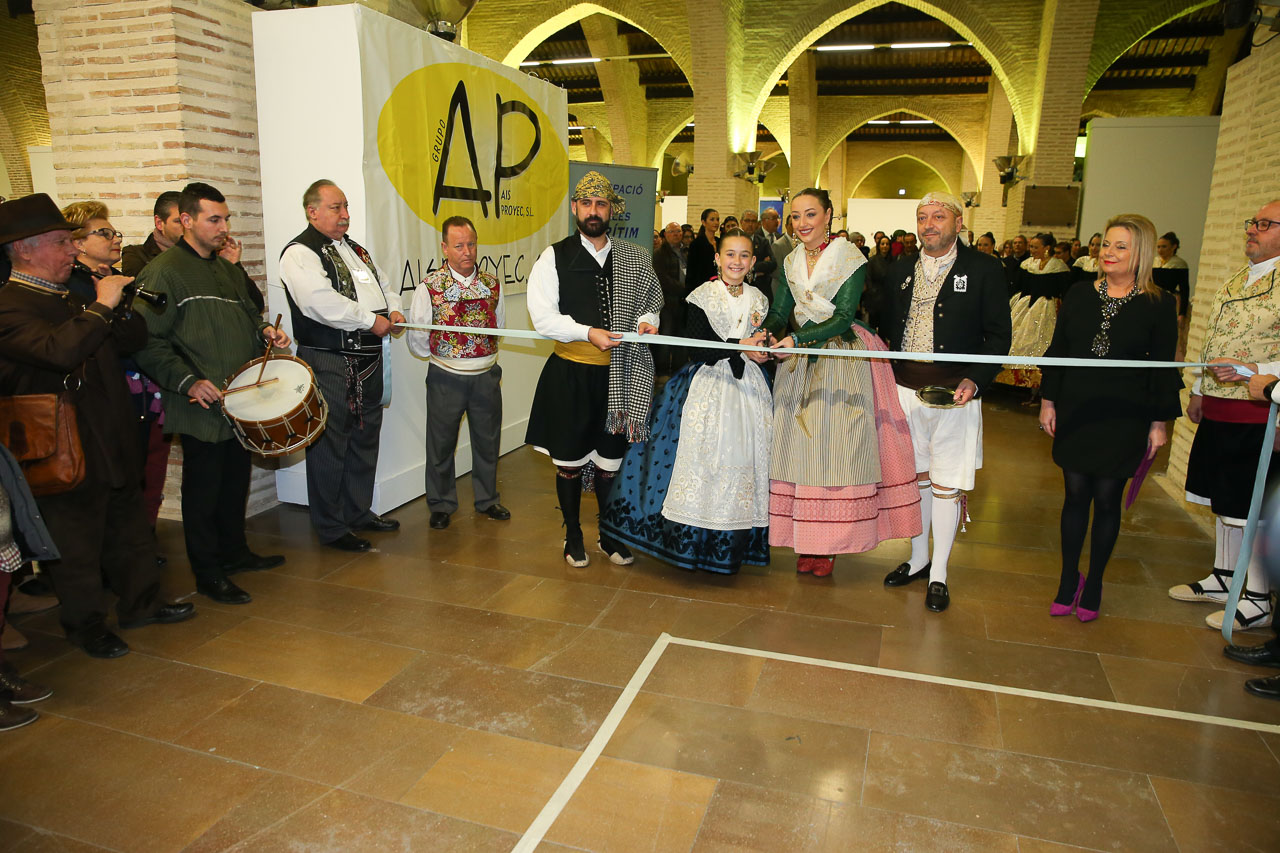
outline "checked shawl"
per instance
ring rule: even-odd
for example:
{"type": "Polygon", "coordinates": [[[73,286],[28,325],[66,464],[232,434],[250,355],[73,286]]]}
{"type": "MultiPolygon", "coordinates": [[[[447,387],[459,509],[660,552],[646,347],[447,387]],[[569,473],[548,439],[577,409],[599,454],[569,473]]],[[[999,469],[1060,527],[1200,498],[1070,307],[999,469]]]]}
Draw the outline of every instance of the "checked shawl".
{"type": "MultiPolygon", "coordinates": [[[[623,342],[613,350],[610,364],[606,429],[609,433],[625,435],[630,442],[647,440],[649,436],[649,414],[654,384],[654,364],[650,346],[646,344],[623,342]]],[[[611,254],[613,275],[611,304],[609,314],[611,332],[635,332],[638,319],[645,314],[659,314],[663,304],[661,286],[654,270],[651,255],[634,244],[618,240],[611,240],[611,254]]]]}

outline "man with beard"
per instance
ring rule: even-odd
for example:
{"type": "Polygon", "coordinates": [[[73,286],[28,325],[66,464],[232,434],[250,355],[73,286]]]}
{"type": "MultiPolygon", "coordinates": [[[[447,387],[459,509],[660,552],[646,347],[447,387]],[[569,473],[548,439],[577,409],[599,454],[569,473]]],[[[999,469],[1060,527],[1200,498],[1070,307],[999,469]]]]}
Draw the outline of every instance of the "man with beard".
{"type": "Polygon", "coordinates": [[[182,515],[186,548],[198,592],[222,604],[246,604],[252,597],[228,578],[231,573],[269,569],[285,562],[282,555],[257,555],[250,550],[245,537],[245,513],[251,473],[250,455],[234,437],[230,424],[216,407],[222,399],[221,383],[248,361],[261,355],[264,341],[280,348],[291,344],[288,335],[264,321],[248,294],[242,272],[219,254],[229,233],[229,210],[222,192],[205,183],[192,182],[183,189],[179,204],[185,234],[173,247],[146,265],[136,282],[150,292],[167,294],[168,307],[160,312],[145,304],[134,306],[145,316],[150,337],[136,357],[140,367],[162,388],[166,414],[165,433],[180,435],[183,450],[182,515]]]}
{"type": "MultiPolygon", "coordinates": [[[[964,513],[963,492],[973,489],[976,469],[982,466],[982,424],[980,394],[1002,368],[999,364],[905,361],[893,364],[900,403],[910,427],[921,500],[922,532],[911,540],[911,556],[884,579],[887,587],[903,586],[923,577],[929,579],[925,607],[937,613],[948,607],[947,564],[964,513]],[[946,387],[954,407],[940,408],[921,402],[916,390],[932,386],[946,387]],[[933,550],[930,558],[929,537],[933,531],[933,550]]],[[[901,256],[887,274],[883,333],[891,349],[908,352],[1007,354],[1013,333],[1000,262],[958,242],[964,203],[950,194],[935,192],[925,195],[917,206],[917,229],[924,251],[901,256]]]]}
{"type": "MultiPolygon", "coordinates": [[[[576,568],[589,564],[579,517],[582,490],[593,481],[599,507],[605,505],[629,442],[646,440],[654,380],[653,358],[648,345],[621,342],[622,332],[656,333],[663,302],[661,288],[648,253],[630,243],[610,240],[606,228],[611,217],[623,214],[624,203],[604,176],[592,170],[582,177],[570,198],[578,232],[544,250],[533,267],[528,282],[527,306],[534,329],[557,343],[540,376],[530,414],[525,442],[549,456],[557,467],[556,489],[565,528],[564,559],[576,568]]],[[[628,565],[635,559],[625,546],[601,535],[596,544],[615,564],[628,565]]]]}
{"type": "Polygon", "coordinates": [[[375,263],[366,250],[348,236],[350,216],[346,195],[332,181],[321,179],[309,185],[302,198],[308,227],[290,242],[281,255],[280,274],[288,301],[300,359],[312,367],[319,387],[330,407],[324,432],[306,451],[309,512],[313,528],[324,546],[359,553],[372,547],[370,541],[356,532],[389,532],[399,529],[399,521],[383,518],[372,511],[384,393],[384,339],[404,321],[396,285],[375,263]]]}

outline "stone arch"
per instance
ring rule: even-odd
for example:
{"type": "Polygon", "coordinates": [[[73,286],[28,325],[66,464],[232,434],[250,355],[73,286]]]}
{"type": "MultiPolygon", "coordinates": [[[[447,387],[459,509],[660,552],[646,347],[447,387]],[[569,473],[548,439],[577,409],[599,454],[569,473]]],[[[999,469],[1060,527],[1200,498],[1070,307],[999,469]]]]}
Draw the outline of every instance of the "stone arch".
{"type": "MultiPolygon", "coordinates": [[[[988,63],[1009,97],[1020,133],[1025,138],[1033,137],[1030,119],[1035,90],[1035,66],[1038,54],[1039,36],[1035,29],[1018,22],[1004,22],[991,15],[989,6],[975,0],[896,0],[942,21],[970,41],[988,63]]],[[[743,90],[759,92],[746,117],[753,126],[765,102],[782,75],[804,50],[841,23],[886,3],[891,0],[863,0],[851,4],[846,0],[793,0],[788,10],[794,23],[787,31],[770,33],[770,45],[759,45],[756,64],[745,70],[743,90]]],[[[760,1],[762,7],[770,4],[760,1]]]]}
{"type": "Polygon", "coordinates": [[[568,25],[594,14],[602,14],[621,20],[646,32],[668,51],[687,79],[692,81],[690,39],[683,5],[671,10],[665,8],[645,9],[643,16],[637,15],[636,4],[622,0],[601,0],[597,2],[575,2],[571,0],[533,0],[524,3],[479,4],[467,19],[470,48],[510,66],[517,66],[546,38],[568,25]]]}
{"type": "Polygon", "coordinates": [[[903,98],[901,104],[890,106],[882,104],[874,105],[860,113],[846,114],[847,120],[841,125],[829,125],[832,129],[820,136],[815,147],[815,160],[820,170],[839,143],[855,130],[868,122],[893,113],[903,112],[934,121],[936,125],[947,131],[960,146],[976,174],[982,174],[981,140],[960,131],[954,118],[949,116],[944,119],[937,118],[940,112],[917,106],[907,106],[913,99],[903,98]]]}
{"type": "Polygon", "coordinates": [[[917,156],[905,153],[890,157],[873,166],[860,176],[858,180],[852,187],[849,192],[850,197],[855,196],[858,189],[870,175],[882,167],[900,159],[907,159],[915,161],[926,167],[936,175],[946,188],[948,192],[955,192],[951,187],[951,183],[935,165],[917,156]]]}
{"type": "Polygon", "coordinates": [[[658,143],[649,149],[653,152],[652,167],[662,170],[663,159],[668,148],[674,139],[687,124],[695,119],[691,105],[688,110],[677,114],[680,118],[673,118],[657,128],[656,132],[651,129],[658,143]]]}
{"type": "MultiPolygon", "coordinates": [[[[760,115],[759,124],[764,126],[774,137],[780,150],[769,156],[775,156],[780,152],[783,156],[785,161],[790,165],[790,134],[789,117],[774,116],[767,120],[765,115],[760,115]]],[[[754,140],[750,150],[755,150],[754,140]]]]}
{"type": "Polygon", "coordinates": [[[1213,4],[1217,0],[1109,0],[1100,4],[1094,31],[1095,35],[1086,78],[1085,93],[1086,98],[1097,82],[1112,64],[1140,40],[1158,28],[1183,15],[1213,4]]]}

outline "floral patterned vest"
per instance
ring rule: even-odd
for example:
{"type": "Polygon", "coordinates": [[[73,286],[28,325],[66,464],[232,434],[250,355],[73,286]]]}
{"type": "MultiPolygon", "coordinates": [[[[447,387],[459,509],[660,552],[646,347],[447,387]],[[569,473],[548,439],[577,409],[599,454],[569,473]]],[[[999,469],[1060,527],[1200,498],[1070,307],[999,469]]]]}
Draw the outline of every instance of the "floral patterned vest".
{"type": "MultiPolygon", "coordinates": [[[[1280,359],[1280,271],[1276,270],[1264,275],[1250,286],[1246,286],[1249,271],[1247,266],[1239,272],[1217,292],[1207,317],[1207,329],[1200,361],[1207,361],[1220,357],[1233,357],[1245,362],[1272,362],[1280,359]]],[[[1203,395],[1221,398],[1249,400],[1247,382],[1218,383],[1210,370],[1204,370],[1201,388],[1203,395]]]]}
{"type": "MultiPolygon", "coordinates": [[[[493,328],[497,326],[497,309],[500,284],[493,275],[478,270],[473,281],[465,286],[459,283],[446,264],[426,276],[423,281],[430,294],[433,312],[433,324],[464,327],[493,328]]],[[[429,334],[430,349],[433,355],[443,358],[458,359],[485,357],[496,354],[498,338],[487,335],[471,335],[461,332],[433,330],[429,334]]]]}

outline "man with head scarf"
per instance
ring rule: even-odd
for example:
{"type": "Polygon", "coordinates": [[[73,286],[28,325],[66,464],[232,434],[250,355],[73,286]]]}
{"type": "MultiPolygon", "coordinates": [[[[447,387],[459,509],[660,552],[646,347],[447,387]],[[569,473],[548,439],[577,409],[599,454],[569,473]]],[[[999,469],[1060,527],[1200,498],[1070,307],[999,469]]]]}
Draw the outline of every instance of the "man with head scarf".
{"type": "MultiPolygon", "coordinates": [[[[622,341],[622,332],[656,333],[664,299],[649,253],[631,243],[611,240],[607,232],[609,219],[624,212],[624,203],[604,176],[594,170],[583,176],[571,195],[571,208],[577,224],[577,232],[544,250],[530,272],[526,304],[535,330],[557,342],[538,381],[525,440],[557,465],[556,490],[565,526],[564,558],[574,567],[588,564],[579,517],[583,484],[593,482],[600,507],[605,504],[629,442],[646,440],[654,379],[653,357],[648,345],[622,341]]],[[[629,565],[634,559],[626,547],[601,535],[596,544],[615,564],[629,565]]]]}
{"type": "MultiPolygon", "coordinates": [[[[964,206],[953,194],[935,192],[924,195],[917,207],[917,231],[922,252],[905,254],[891,267],[886,280],[884,336],[892,349],[908,352],[1007,355],[1013,334],[1003,272],[999,261],[959,242],[964,206]]],[[[921,499],[922,533],[912,539],[910,558],[885,577],[885,586],[900,587],[920,578],[928,579],[925,607],[938,613],[948,607],[947,563],[964,515],[964,492],[973,489],[976,469],[982,467],[982,424],[980,395],[1001,369],[997,363],[894,361],[899,401],[909,422],[921,499]],[[944,400],[933,400],[919,390],[945,388],[944,400]],[[932,556],[929,545],[930,529],[933,533],[932,556]]]]}

